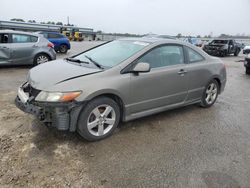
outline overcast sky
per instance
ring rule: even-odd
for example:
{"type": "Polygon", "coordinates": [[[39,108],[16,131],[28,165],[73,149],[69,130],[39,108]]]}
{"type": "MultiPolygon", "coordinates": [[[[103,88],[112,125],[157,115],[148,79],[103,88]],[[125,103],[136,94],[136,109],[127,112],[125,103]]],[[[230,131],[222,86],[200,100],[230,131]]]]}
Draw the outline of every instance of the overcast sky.
{"type": "Polygon", "coordinates": [[[88,27],[107,32],[114,32],[143,34],[151,32],[153,33],[175,35],[179,33],[186,35],[207,35],[212,32],[214,36],[224,33],[229,34],[245,34],[250,35],[250,0],[69,0],[65,1],[61,0],[1,0],[0,11],[0,20],[9,20],[12,18],[21,18],[25,20],[33,19],[38,22],[45,21],[60,21],[67,24],[67,16],[70,16],[70,23],[83,27],[88,27]]]}

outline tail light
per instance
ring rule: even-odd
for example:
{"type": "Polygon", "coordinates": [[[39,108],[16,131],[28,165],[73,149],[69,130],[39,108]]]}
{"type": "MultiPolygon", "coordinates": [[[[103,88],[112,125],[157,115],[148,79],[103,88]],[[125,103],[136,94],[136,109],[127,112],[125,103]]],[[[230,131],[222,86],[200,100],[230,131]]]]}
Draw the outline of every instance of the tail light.
{"type": "Polygon", "coordinates": [[[47,47],[54,48],[54,44],[50,42],[46,45],[49,46],[47,47]]]}

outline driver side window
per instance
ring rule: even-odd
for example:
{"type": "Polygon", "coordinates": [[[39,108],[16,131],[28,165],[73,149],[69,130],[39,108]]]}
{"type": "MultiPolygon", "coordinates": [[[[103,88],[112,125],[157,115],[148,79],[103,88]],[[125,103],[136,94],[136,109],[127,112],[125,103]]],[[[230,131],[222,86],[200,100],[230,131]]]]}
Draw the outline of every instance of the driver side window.
{"type": "Polygon", "coordinates": [[[1,33],[0,36],[0,43],[9,43],[9,35],[4,33],[1,33]]]}
{"type": "Polygon", "coordinates": [[[155,68],[167,66],[180,64],[184,64],[184,59],[183,50],[182,46],[176,45],[168,45],[164,46],[158,47],[152,50],[140,58],[137,62],[142,62],[149,63],[151,67],[151,68],[155,68]]]}

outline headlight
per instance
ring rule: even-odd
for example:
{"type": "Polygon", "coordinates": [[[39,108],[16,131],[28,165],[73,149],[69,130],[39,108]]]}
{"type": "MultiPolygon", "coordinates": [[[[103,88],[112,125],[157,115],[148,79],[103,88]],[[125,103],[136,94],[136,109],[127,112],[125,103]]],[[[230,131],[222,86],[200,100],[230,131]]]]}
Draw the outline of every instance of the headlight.
{"type": "Polygon", "coordinates": [[[77,97],[81,94],[81,91],[71,92],[51,92],[41,91],[38,95],[35,100],[37,101],[46,102],[64,102],[71,101],[77,97]]]}

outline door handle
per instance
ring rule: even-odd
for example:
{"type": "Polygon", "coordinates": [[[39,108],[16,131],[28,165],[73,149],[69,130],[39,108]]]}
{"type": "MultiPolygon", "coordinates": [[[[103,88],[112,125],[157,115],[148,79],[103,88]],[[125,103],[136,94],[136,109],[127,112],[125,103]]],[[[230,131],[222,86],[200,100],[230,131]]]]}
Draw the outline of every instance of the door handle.
{"type": "Polygon", "coordinates": [[[33,45],[32,47],[39,47],[37,45],[33,45]]]}
{"type": "Polygon", "coordinates": [[[4,46],[1,48],[6,49],[10,49],[8,47],[4,46]]]}
{"type": "Polygon", "coordinates": [[[180,75],[186,74],[188,72],[183,69],[179,69],[181,70],[177,73],[180,75]]]}

